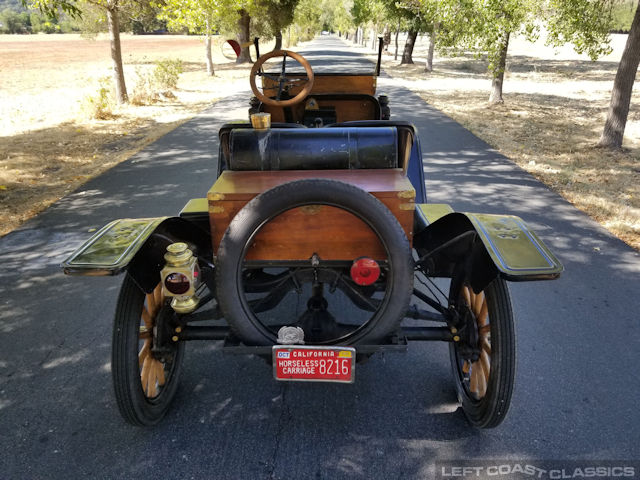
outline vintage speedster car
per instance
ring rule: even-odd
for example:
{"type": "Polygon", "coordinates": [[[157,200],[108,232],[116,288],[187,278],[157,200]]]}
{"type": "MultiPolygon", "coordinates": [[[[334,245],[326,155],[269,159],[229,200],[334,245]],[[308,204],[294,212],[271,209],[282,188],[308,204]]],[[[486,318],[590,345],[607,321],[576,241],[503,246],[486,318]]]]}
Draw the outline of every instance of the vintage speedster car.
{"type": "Polygon", "coordinates": [[[448,205],[427,203],[419,138],[413,124],[391,118],[387,97],[376,97],[376,74],[315,74],[307,60],[292,51],[277,51],[260,57],[251,71],[250,121],[224,125],[219,132],[218,174],[205,198],[191,199],[176,217],[115,220],[100,230],[63,263],[65,273],[81,275],[125,275],[115,313],[112,353],[112,371],[115,393],[121,414],[130,424],[151,425],[163,418],[176,391],[186,341],[219,340],[225,352],[258,355],[272,363],[275,381],[353,382],[357,362],[385,349],[405,350],[409,341],[449,341],[454,382],[463,410],[471,424],[481,428],[494,427],[503,420],[509,407],[515,372],[515,348],[513,315],[506,281],[544,280],[559,277],[563,266],[519,217],[455,212],[448,205]],[[296,61],[303,70],[290,70],[296,61]]]}

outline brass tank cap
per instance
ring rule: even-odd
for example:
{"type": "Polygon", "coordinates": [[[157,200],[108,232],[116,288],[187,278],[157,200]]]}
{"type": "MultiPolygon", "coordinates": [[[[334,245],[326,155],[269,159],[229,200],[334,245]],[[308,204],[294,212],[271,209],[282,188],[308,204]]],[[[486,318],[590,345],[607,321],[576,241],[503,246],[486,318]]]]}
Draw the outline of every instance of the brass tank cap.
{"type": "Polygon", "coordinates": [[[167,247],[167,252],[163,257],[170,266],[178,266],[186,264],[192,257],[192,252],[188,248],[187,244],[182,242],[179,242],[171,244],[167,247]]]}

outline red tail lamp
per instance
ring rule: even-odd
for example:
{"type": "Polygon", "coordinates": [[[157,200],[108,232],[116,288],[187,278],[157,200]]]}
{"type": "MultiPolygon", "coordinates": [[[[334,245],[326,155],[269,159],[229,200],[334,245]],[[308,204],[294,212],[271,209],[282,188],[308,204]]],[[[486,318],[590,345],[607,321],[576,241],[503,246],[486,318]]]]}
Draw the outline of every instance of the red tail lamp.
{"type": "Polygon", "coordinates": [[[362,257],[355,260],[352,265],[350,271],[351,277],[356,284],[363,286],[371,285],[376,282],[380,275],[380,268],[377,262],[370,258],[362,257]]]}

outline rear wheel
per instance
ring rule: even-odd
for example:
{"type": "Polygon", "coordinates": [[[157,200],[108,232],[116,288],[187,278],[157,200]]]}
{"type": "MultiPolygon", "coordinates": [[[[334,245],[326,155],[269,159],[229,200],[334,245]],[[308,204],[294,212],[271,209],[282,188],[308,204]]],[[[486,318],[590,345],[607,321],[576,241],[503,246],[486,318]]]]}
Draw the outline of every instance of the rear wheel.
{"type": "Polygon", "coordinates": [[[146,294],[140,289],[131,276],[127,274],[122,285],[116,308],[112,345],[112,374],[115,394],[120,412],[126,421],[135,425],[152,425],[158,423],[166,413],[176,392],[184,353],[184,344],[180,342],[172,342],[164,329],[170,324],[175,314],[163,297],[161,284],[157,285],[153,292],[146,294]]]}
{"type": "Polygon", "coordinates": [[[503,279],[497,278],[482,291],[476,295],[468,284],[461,285],[457,292],[451,292],[451,298],[456,299],[455,307],[462,325],[458,333],[460,341],[451,343],[450,353],[456,390],[464,412],[470,422],[478,428],[494,428],[503,421],[510,405],[515,375],[516,354],[514,324],[511,302],[507,284],[503,279]]]}

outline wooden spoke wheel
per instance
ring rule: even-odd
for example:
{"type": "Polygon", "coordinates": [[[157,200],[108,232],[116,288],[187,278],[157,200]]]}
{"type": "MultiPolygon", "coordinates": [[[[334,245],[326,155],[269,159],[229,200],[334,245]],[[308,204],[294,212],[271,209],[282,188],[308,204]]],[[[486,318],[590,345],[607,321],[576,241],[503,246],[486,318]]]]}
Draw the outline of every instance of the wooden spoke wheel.
{"type": "Polygon", "coordinates": [[[504,280],[497,278],[483,291],[475,294],[469,285],[464,285],[450,298],[457,298],[456,310],[460,318],[464,319],[464,325],[460,330],[460,341],[451,343],[450,351],[455,383],[464,413],[472,424],[480,428],[491,428],[500,424],[504,419],[510,404],[515,374],[515,337],[513,316],[508,288],[504,280]]]}
{"type": "Polygon", "coordinates": [[[174,313],[170,306],[164,300],[160,283],[151,293],[145,294],[127,273],[122,286],[115,314],[112,350],[112,372],[115,394],[120,412],[127,421],[135,425],[153,425],[162,419],[169,407],[177,388],[184,347],[183,342],[173,343],[168,337],[165,345],[158,345],[158,329],[160,324],[169,320],[174,313]]]}

